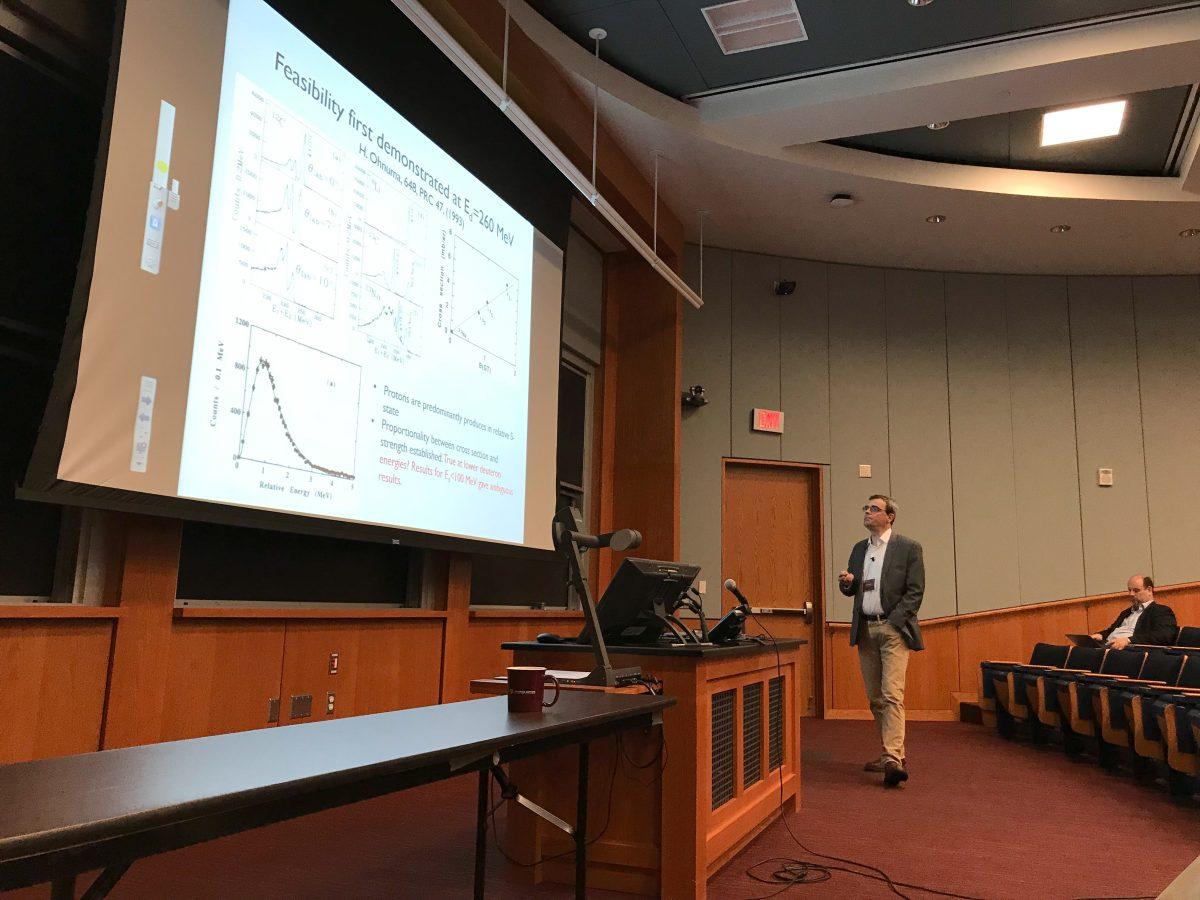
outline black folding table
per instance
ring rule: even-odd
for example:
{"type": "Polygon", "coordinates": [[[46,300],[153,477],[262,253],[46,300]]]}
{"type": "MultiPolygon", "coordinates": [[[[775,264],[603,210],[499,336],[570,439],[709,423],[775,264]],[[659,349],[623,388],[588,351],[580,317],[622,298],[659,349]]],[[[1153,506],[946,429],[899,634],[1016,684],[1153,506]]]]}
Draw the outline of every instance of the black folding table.
{"type": "Polygon", "coordinates": [[[54,900],[74,896],[76,874],[103,870],[84,898],[103,898],[136,859],[311,813],[475,771],[479,773],[475,859],[475,895],[482,898],[491,765],[569,745],[579,746],[579,779],[575,831],[577,896],[582,897],[586,881],[588,745],[594,739],[658,723],[672,698],[564,691],[556,705],[539,714],[509,714],[504,696],[422,708],[121,749],[0,766],[0,891],[50,881],[54,900]]]}

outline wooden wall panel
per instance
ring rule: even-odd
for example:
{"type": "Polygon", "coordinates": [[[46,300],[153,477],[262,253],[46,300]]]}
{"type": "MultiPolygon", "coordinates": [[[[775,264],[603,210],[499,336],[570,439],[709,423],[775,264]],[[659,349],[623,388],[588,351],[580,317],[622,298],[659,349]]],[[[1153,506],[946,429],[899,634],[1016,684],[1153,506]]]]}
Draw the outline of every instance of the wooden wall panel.
{"type": "Polygon", "coordinates": [[[169,665],[173,608],[176,590],[182,524],[177,520],[136,516],[128,520],[119,606],[121,610],[113,645],[102,746],[106,749],[156,742],[161,738],[169,665]]]}
{"type": "Polygon", "coordinates": [[[1019,567],[1019,603],[1029,603],[1084,595],[1083,546],[1079,507],[1079,488],[1066,278],[1058,277],[1006,277],[1006,305],[1016,508],[1016,532],[1019,567]]]}
{"type": "Polygon", "coordinates": [[[885,271],[889,474],[892,493],[900,507],[895,529],[920,541],[924,551],[926,589],[920,613],[922,619],[956,614],[955,551],[946,350],[944,277],[939,273],[892,270],[885,271]]]}
{"type": "Polygon", "coordinates": [[[1125,595],[1088,604],[1087,609],[1087,634],[1099,632],[1111,625],[1119,614],[1129,606],[1129,597],[1125,595]]]}
{"type": "Polygon", "coordinates": [[[838,711],[856,710],[866,712],[869,719],[869,707],[862,679],[858,658],[857,648],[849,645],[849,630],[844,628],[831,629],[827,645],[831,664],[833,710],[838,711]]]}
{"type": "MultiPolygon", "coordinates": [[[[705,581],[705,604],[708,614],[716,614],[721,607],[720,524],[722,457],[730,455],[731,365],[730,314],[730,251],[706,249],[704,255],[704,308],[697,310],[686,304],[683,311],[683,387],[699,384],[705,388],[709,403],[702,408],[684,408],[681,413],[680,538],[681,559],[701,567],[700,579],[705,581]]],[[[699,291],[699,256],[694,247],[688,249],[685,272],[689,285],[699,291]]]]}
{"type": "MultiPolygon", "coordinates": [[[[916,719],[948,718],[957,711],[952,708],[952,693],[959,690],[958,648],[955,624],[951,621],[945,624],[935,623],[923,628],[926,650],[910,654],[905,705],[909,717],[916,719]]],[[[848,714],[859,714],[853,717],[870,718],[869,708],[859,666],[857,648],[848,644],[848,628],[837,627],[830,630],[829,639],[833,685],[833,708],[829,717],[844,717],[848,714]]]]}
{"type": "Polygon", "coordinates": [[[978,688],[979,664],[985,660],[1027,661],[1034,645],[1039,642],[1062,644],[1066,633],[1088,633],[1087,609],[1081,604],[1071,604],[962,620],[958,624],[959,662],[959,690],[966,693],[975,693],[978,688]]]}
{"type": "Polygon", "coordinates": [[[358,668],[360,626],[356,622],[306,621],[290,621],[287,626],[284,645],[280,724],[285,725],[355,715],[355,678],[358,668]],[[312,694],[312,716],[307,718],[292,718],[290,714],[291,696],[312,694]],[[335,675],[329,673],[329,659],[331,651],[339,654],[339,672],[335,675]],[[326,713],[328,692],[335,693],[335,708],[332,714],[326,713]]]}
{"type": "MultiPolygon", "coordinates": [[[[644,541],[638,556],[675,560],[679,552],[679,463],[681,324],[680,298],[652,268],[637,255],[627,252],[605,256],[605,302],[606,306],[604,383],[605,401],[613,400],[611,416],[606,412],[602,428],[611,435],[610,514],[613,528],[635,528],[643,533],[644,541]]],[[[614,571],[620,555],[606,552],[601,557],[600,587],[606,586],[610,571],[614,571]]],[[[601,522],[601,530],[610,530],[607,522],[601,522]]]]}
{"type": "Polygon", "coordinates": [[[4,619],[0,621],[0,737],[0,764],[98,750],[113,628],[113,621],[23,621],[4,619]]]}
{"type": "MultiPolygon", "coordinates": [[[[512,661],[512,653],[499,647],[503,642],[535,639],[540,632],[556,633],[564,636],[578,634],[583,624],[582,614],[577,612],[560,613],[531,613],[526,616],[503,613],[492,615],[487,611],[478,611],[471,614],[461,639],[466,652],[460,654],[453,670],[445,673],[443,681],[442,703],[471,698],[469,683],[472,679],[490,677],[503,674],[512,661]]],[[[580,657],[579,668],[590,668],[591,657],[580,657]]]]}
{"type": "Polygon", "coordinates": [[[361,624],[356,667],[352,673],[355,677],[355,714],[361,715],[435,704],[439,702],[441,667],[441,651],[444,623],[436,620],[398,622],[369,622],[361,624]]]}
{"type": "Polygon", "coordinates": [[[1096,594],[1122,590],[1131,574],[1152,569],[1137,358],[1131,282],[1130,278],[1094,277],[1069,278],[1072,359],[1074,372],[1080,499],[1084,543],[1085,593],[1096,594]],[[1099,467],[1114,468],[1114,487],[1098,487],[1096,472],[1099,467]]]}
{"type": "MultiPolygon", "coordinates": [[[[827,501],[831,508],[831,542],[835,573],[844,567],[853,544],[865,537],[861,509],[870,493],[890,494],[884,289],[882,270],[847,266],[828,266],[830,400],[831,480],[827,501]],[[864,479],[858,476],[858,464],[872,465],[872,476],[864,479]]],[[[851,601],[834,591],[826,616],[832,621],[850,621],[851,601]]]]}
{"type": "Polygon", "coordinates": [[[827,267],[819,263],[782,259],[780,263],[780,277],[797,282],[795,294],[780,299],[781,391],[781,408],[785,414],[785,429],[782,439],[782,460],[828,464],[830,460],[829,409],[829,314],[827,292],[827,267]]]}
{"type": "Polygon", "coordinates": [[[910,653],[906,699],[906,708],[919,711],[950,711],[952,703],[951,693],[959,691],[959,653],[956,624],[952,621],[948,623],[935,623],[923,626],[922,631],[926,647],[922,652],[910,653]]]}
{"type": "Polygon", "coordinates": [[[536,634],[542,631],[560,633],[558,627],[548,623],[537,631],[524,627],[522,623],[504,619],[485,619],[471,621],[467,634],[467,641],[472,650],[468,658],[468,667],[460,673],[459,696],[463,700],[470,696],[469,683],[473,678],[491,677],[505,674],[507,667],[512,664],[512,652],[501,649],[501,644],[507,641],[536,638],[536,634]]]}
{"type": "Polygon", "coordinates": [[[172,631],[161,740],[174,740],[260,728],[268,725],[268,700],[279,697],[283,664],[285,622],[281,620],[254,621],[214,620],[193,622],[177,621],[172,631]]]}
{"type": "Polygon", "coordinates": [[[1193,583],[1177,588],[1167,588],[1156,591],[1156,598],[1171,606],[1176,615],[1178,624],[1195,626],[1200,625],[1200,586],[1193,583]]]}
{"type": "Polygon", "coordinates": [[[774,282],[779,278],[780,262],[777,258],[734,251],[732,258],[731,296],[732,378],[731,401],[732,455],[736,457],[779,460],[781,456],[781,436],[774,434],[751,431],[751,409],[755,407],[780,409],[780,298],[773,293],[774,282]]]}
{"type": "Polygon", "coordinates": [[[1154,579],[1163,583],[1176,583],[1200,579],[1200,559],[1196,552],[1194,530],[1181,527],[1200,507],[1200,468],[1196,464],[1196,448],[1200,446],[1200,299],[1200,278],[1192,277],[1142,278],[1133,280],[1139,379],[1154,579]]]}
{"type": "Polygon", "coordinates": [[[947,320],[951,437],[953,456],[954,521],[956,544],[958,613],[1016,605],[1020,599],[1016,534],[1017,528],[1004,276],[947,274],[947,320]]]}

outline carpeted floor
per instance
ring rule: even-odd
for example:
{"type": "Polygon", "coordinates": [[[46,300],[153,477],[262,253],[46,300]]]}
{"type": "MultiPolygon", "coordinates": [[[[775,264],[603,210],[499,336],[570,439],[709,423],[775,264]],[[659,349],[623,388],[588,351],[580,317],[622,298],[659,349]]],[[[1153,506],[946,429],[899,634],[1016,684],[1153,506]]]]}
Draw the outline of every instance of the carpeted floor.
{"type": "MultiPolygon", "coordinates": [[[[908,752],[912,779],[902,790],[886,790],[860,766],[878,751],[871,722],[804,721],[802,809],[789,820],[793,833],[813,850],[880,866],[894,879],[979,898],[1153,897],[1200,854],[1200,804],[1174,802],[1160,789],[1104,772],[1091,763],[1069,761],[1061,752],[1005,742],[981,726],[933,723],[910,724],[908,752]]],[[[112,894],[113,898],[280,898],[461,897],[470,895],[472,871],[474,779],[464,778],[303,818],[137,862],[112,894]]],[[[715,898],[763,898],[778,888],[750,881],[746,868],[774,857],[795,857],[837,865],[805,854],[777,822],[710,881],[708,894],[715,898]]],[[[883,884],[835,870],[828,882],[792,887],[779,896],[869,898],[896,896],[883,884]]],[[[565,887],[528,888],[517,869],[490,852],[488,897],[571,896],[565,887]]],[[[17,898],[47,897],[47,888],[12,893],[17,898]]],[[[924,900],[935,895],[901,887],[906,895],[924,900]]]]}

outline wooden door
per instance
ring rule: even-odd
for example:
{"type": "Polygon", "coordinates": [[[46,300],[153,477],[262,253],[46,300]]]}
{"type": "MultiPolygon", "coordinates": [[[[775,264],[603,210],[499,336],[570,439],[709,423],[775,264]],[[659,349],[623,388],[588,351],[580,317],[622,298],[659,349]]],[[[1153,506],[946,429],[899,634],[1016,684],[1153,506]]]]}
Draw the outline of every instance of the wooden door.
{"type": "MultiPolygon", "coordinates": [[[[822,678],[820,637],[822,633],[824,598],[821,474],[818,465],[728,459],[724,460],[722,526],[722,579],[733,578],[754,607],[774,608],[781,612],[759,616],[759,624],[751,618],[746,633],[757,634],[765,627],[776,638],[795,637],[804,639],[797,671],[797,709],[802,717],[821,715],[822,678]],[[812,605],[812,615],[800,615],[809,601],[812,605]]],[[[723,590],[723,611],[728,611],[737,601],[723,590]]]]}

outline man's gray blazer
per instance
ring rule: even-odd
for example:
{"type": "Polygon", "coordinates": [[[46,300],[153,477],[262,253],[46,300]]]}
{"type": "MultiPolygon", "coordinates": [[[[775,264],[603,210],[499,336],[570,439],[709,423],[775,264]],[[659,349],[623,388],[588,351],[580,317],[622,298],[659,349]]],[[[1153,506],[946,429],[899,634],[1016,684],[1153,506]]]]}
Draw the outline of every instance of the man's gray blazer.
{"type": "MultiPolygon", "coordinates": [[[[909,648],[915,651],[923,650],[924,646],[917,620],[917,614],[923,598],[925,579],[922,547],[918,542],[893,531],[889,538],[881,572],[880,597],[884,613],[889,623],[895,627],[909,648]]],[[[862,592],[864,563],[869,541],[865,539],[855,545],[851,552],[847,569],[855,578],[849,586],[838,585],[843,594],[854,598],[850,637],[850,645],[856,645],[861,634],[860,627],[864,627],[862,608],[862,592]]]]}

